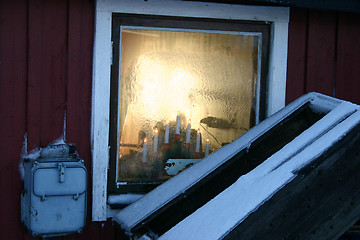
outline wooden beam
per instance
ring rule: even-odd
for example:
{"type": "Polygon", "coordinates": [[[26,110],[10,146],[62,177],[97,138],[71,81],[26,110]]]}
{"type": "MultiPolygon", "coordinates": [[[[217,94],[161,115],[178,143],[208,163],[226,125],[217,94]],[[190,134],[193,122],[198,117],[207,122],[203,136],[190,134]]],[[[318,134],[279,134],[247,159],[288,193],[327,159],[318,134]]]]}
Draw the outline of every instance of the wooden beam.
{"type": "Polygon", "coordinates": [[[360,213],[360,192],[358,186],[360,179],[360,152],[358,147],[360,143],[359,124],[351,133],[338,142],[330,149],[325,152],[309,165],[300,170],[297,177],[278,192],[255,212],[250,215],[223,239],[325,239],[323,240],[337,239],[359,219],[360,213]]]}

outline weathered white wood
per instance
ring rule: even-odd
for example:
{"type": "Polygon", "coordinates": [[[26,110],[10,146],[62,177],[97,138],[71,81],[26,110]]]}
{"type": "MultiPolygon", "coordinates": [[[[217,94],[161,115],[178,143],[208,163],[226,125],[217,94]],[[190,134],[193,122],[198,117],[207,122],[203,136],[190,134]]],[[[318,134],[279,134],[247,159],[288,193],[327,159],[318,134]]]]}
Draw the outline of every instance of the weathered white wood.
{"type": "Polygon", "coordinates": [[[95,32],[93,70],[92,115],[92,128],[91,132],[92,146],[93,191],[92,204],[92,217],[93,221],[101,221],[106,220],[107,174],[109,159],[108,151],[109,121],[110,80],[111,48],[111,21],[112,13],[150,14],[155,15],[187,17],[240,20],[265,21],[273,23],[273,30],[272,34],[273,38],[270,48],[271,54],[269,66],[269,84],[268,88],[269,94],[267,115],[274,113],[285,105],[285,90],[286,74],[287,52],[287,30],[289,15],[289,8],[279,7],[250,6],[186,1],[174,0],[152,0],[148,1],[140,0],[97,0],[96,5],[95,32]]]}
{"type": "Polygon", "coordinates": [[[144,14],[155,15],[188,17],[209,18],[220,19],[243,20],[279,22],[279,21],[288,22],[289,9],[285,7],[251,6],[247,5],[237,5],[202,2],[197,2],[177,0],[152,0],[148,1],[140,0],[101,0],[97,2],[97,11],[107,11],[121,13],[144,14]]]}
{"type": "Polygon", "coordinates": [[[92,180],[93,184],[92,189],[92,217],[93,221],[99,221],[106,220],[107,179],[107,172],[109,159],[108,152],[109,120],[109,115],[110,101],[109,97],[110,93],[110,83],[111,31],[111,12],[96,12],[96,21],[94,45],[93,72],[92,105],[92,128],[91,132],[92,146],[92,180]]]}
{"type": "Polygon", "coordinates": [[[288,38],[288,22],[274,22],[272,26],[272,35],[270,53],[269,65],[268,88],[267,86],[268,103],[266,111],[266,115],[269,116],[273,114],[285,106],[286,80],[287,60],[288,38]]]}

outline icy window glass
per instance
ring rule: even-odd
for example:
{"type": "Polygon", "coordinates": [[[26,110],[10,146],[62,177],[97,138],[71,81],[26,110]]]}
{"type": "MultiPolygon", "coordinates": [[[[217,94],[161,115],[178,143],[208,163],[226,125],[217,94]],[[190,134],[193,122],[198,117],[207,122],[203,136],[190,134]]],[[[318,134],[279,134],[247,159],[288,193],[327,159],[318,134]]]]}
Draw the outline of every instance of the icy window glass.
{"type": "Polygon", "coordinates": [[[259,62],[259,50],[261,35],[255,34],[232,32],[206,32],[200,31],[194,32],[181,30],[161,29],[145,29],[122,27],[121,32],[119,111],[119,123],[118,127],[119,135],[118,146],[117,181],[141,181],[164,180],[176,174],[187,166],[194,164],[204,157],[236,139],[254,125],[258,116],[259,62]]]}

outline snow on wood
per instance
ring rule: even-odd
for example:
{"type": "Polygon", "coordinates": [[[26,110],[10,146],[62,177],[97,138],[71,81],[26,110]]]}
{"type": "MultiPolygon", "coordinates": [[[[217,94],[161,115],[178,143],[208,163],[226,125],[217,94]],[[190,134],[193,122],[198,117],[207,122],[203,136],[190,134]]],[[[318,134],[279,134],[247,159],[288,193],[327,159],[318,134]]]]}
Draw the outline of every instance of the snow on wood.
{"type": "MultiPolygon", "coordinates": [[[[261,166],[241,177],[232,185],[212,200],[199,209],[194,213],[182,221],[160,237],[159,239],[164,240],[169,239],[173,240],[182,239],[220,239],[233,229],[240,223],[250,214],[258,209],[261,205],[275,194],[280,189],[296,177],[296,172],[318,157],[346,135],[351,129],[360,124],[360,112],[357,111],[317,139],[315,142],[304,149],[285,163],[278,166],[274,169],[271,163],[274,162],[283,155],[287,158],[290,148],[283,148],[271,157],[264,163],[266,167],[261,166]]],[[[336,114],[332,114],[331,118],[336,118],[336,114]]],[[[347,104],[346,109],[352,105],[347,104]]],[[[316,128],[311,130],[316,133],[316,128]]],[[[294,145],[294,141],[288,145],[294,145]]]]}
{"type": "Polygon", "coordinates": [[[257,171],[262,171],[264,174],[277,168],[289,160],[297,154],[303,150],[326,133],[331,129],[349,116],[355,112],[358,106],[353,104],[349,102],[343,102],[335,108],[312,126],[294,139],[294,140],[289,143],[263,163],[257,167],[257,171]]]}
{"type": "Polygon", "coordinates": [[[108,204],[118,204],[127,205],[132,203],[136,201],[145,195],[141,194],[135,194],[127,193],[129,194],[111,195],[108,198],[108,204]]]}
{"type": "MultiPolygon", "coordinates": [[[[290,115],[296,110],[308,102],[315,106],[319,103],[326,102],[326,107],[330,110],[343,102],[320,94],[310,93],[297,99],[297,100],[251,129],[235,141],[223,147],[207,157],[202,161],[164,183],[146,195],[138,201],[132,204],[118,213],[113,219],[120,224],[125,231],[129,231],[144,219],[155,212],[160,208],[201,180],[215,169],[231,158],[243,149],[250,147],[254,141],[271,128],[290,115]]],[[[355,105],[349,103],[345,103],[337,110],[342,114],[338,115],[329,114],[325,122],[329,121],[322,130],[315,127],[312,131],[325,131],[326,127],[329,127],[335,124],[346,116],[355,111],[355,105]]],[[[272,187],[267,185],[265,189],[278,188],[284,183],[276,178],[272,180],[267,179],[263,184],[273,183],[272,187]]],[[[284,178],[289,180],[290,175],[284,178]]],[[[311,133],[305,133],[309,135],[311,133]]]]}

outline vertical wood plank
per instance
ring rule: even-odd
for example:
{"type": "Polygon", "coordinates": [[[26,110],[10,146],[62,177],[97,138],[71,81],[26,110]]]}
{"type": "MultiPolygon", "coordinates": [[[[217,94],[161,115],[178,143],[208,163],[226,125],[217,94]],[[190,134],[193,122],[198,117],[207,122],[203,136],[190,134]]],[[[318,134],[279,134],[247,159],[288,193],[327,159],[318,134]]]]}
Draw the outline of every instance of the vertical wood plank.
{"type": "Polygon", "coordinates": [[[70,1],[69,9],[68,60],[68,68],[67,105],[67,124],[66,133],[68,141],[75,144],[80,155],[85,160],[89,168],[91,163],[90,148],[90,131],[91,109],[91,97],[92,75],[92,51],[93,45],[94,13],[94,8],[93,4],[86,0],[81,0],[79,1],[70,1]]]}
{"type": "Polygon", "coordinates": [[[0,159],[0,187],[1,191],[0,206],[1,211],[0,218],[0,239],[22,239],[23,235],[20,219],[20,196],[22,185],[19,171],[19,167],[22,145],[24,141],[24,135],[26,131],[26,88],[27,66],[27,4],[26,0],[16,0],[12,1],[0,1],[0,139],[1,137],[0,151],[2,155],[0,159]]]}
{"type": "Polygon", "coordinates": [[[92,143],[92,168],[93,172],[92,177],[92,190],[93,194],[92,199],[92,221],[101,221],[106,220],[106,206],[107,184],[108,152],[108,132],[101,130],[109,128],[109,106],[110,99],[105,97],[107,96],[101,93],[110,92],[110,59],[106,53],[111,53],[111,32],[110,28],[106,27],[110,25],[111,13],[98,11],[95,19],[97,26],[104,26],[104,27],[96,27],[94,46],[94,56],[93,69],[92,112],[96,112],[97,116],[96,118],[92,117],[91,127],[92,127],[91,139],[92,143]]]}
{"type": "Polygon", "coordinates": [[[336,39],[336,28],[337,20],[336,13],[316,11],[311,11],[309,17],[308,49],[307,54],[306,84],[305,92],[314,91],[333,96],[333,86],[335,75],[336,39]]]}
{"type": "Polygon", "coordinates": [[[67,69],[66,65],[67,47],[67,34],[68,10],[67,1],[60,0],[52,1],[43,0],[43,31],[42,35],[44,52],[42,58],[43,63],[42,76],[43,83],[42,101],[41,124],[41,145],[43,146],[50,143],[63,135],[64,117],[66,98],[66,73],[67,69]]]}
{"type": "Polygon", "coordinates": [[[67,2],[60,0],[53,1],[37,0],[29,0],[29,37],[28,62],[29,66],[28,77],[28,129],[29,149],[45,146],[58,138],[62,136],[63,130],[65,105],[66,85],[66,60],[67,38],[67,2]]]}
{"type": "Polygon", "coordinates": [[[28,151],[40,146],[40,122],[41,116],[40,112],[41,100],[41,83],[42,83],[40,74],[42,69],[41,58],[41,53],[42,47],[40,35],[41,31],[42,20],[41,15],[41,1],[29,0],[28,7],[28,67],[28,92],[27,107],[28,111],[27,118],[28,151]]]}
{"type": "Polygon", "coordinates": [[[86,0],[79,0],[77,1],[69,1],[68,44],[68,68],[67,79],[68,77],[67,94],[66,123],[66,131],[67,141],[76,145],[79,155],[85,160],[85,164],[88,170],[88,197],[87,220],[87,224],[82,234],[78,235],[78,239],[102,239],[100,231],[101,227],[101,223],[91,223],[91,201],[92,197],[91,184],[91,157],[90,134],[91,108],[92,65],[93,34],[94,28],[94,3],[86,0]]]}
{"type": "Polygon", "coordinates": [[[359,59],[360,55],[360,14],[355,14],[343,13],[339,15],[338,36],[337,59],[336,84],[336,88],[335,92],[337,97],[341,99],[347,100],[355,103],[360,104],[360,63],[359,59]]]}
{"type": "Polygon", "coordinates": [[[288,59],[287,77],[286,100],[287,104],[293,101],[305,93],[306,66],[307,54],[307,31],[308,11],[305,9],[298,9],[292,8],[290,12],[289,32],[288,59]]]}

